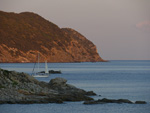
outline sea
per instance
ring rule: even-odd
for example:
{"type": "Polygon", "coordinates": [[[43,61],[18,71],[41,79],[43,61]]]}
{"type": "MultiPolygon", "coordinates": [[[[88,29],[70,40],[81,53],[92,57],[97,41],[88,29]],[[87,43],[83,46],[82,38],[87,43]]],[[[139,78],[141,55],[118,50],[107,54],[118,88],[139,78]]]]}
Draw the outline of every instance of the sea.
{"type": "MultiPolygon", "coordinates": [[[[67,79],[67,83],[88,91],[93,91],[98,95],[93,97],[95,100],[104,98],[113,99],[128,99],[134,102],[138,100],[145,101],[148,103],[146,104],[129,104],[125,103],[121,104],[113,103],[105,104],[83,105],[83,101],[79,102],[65,102],[62,104],[51,103],[47,104],[4,104],[0,105],[0,113],[150,113],[150,60],[114,60],[107,62],[97,62],[91,63],[93,62],[75,63],[48,63],[49,70],[61,70],[62,74],[51,74],[51,76],[47,78],[35,78],[41,81],[49,82],[52,78],[61,77],[67,79]]],[[[31,75],[34,67],[34,63],[0,63],[0,68],[17,71],[19,72],[23,72],[27,73],[31,75]]],[[[45,64],[41,62],[40,67],[40,71],[43,71],[45,64]]]]}

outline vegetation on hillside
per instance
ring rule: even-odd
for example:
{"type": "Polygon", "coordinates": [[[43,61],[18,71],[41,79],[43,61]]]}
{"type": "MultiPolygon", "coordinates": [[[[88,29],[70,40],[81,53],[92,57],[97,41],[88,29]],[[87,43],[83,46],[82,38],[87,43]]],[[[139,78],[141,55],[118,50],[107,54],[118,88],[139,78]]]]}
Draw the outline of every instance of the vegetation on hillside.
{"type": "Polygon", "coordinates": [[[0,12],[0,50],[1,48],[0,55],[0,62],[34,62],[36,58],[37,52],[41,52],[40,53],[43,58],[41,59],[47,59],[49,63],[50,62],[71,62],[80,61],[78,62],[87,61],[103,61],[99,56],[97,52],[96,47],[92,42],[88,40],[82,35],[76,31],[72,29],[66,28],[61,29],[56,25],[40,16],[37,14],[30,12],[24,12],[19,14],[15,13],[9,13],[1,11],[0,12]]]}

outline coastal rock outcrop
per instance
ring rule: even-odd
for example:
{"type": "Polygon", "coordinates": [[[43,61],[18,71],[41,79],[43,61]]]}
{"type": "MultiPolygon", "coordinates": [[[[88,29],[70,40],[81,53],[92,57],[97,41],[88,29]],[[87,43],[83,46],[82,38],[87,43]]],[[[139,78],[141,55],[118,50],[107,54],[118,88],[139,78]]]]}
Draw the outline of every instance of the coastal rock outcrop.
{"type": "Polygon", "coordinates": [[[1,11],[0,12],[0,62],[36,62],[38,52],[39,54],[40,52],[40,62],[45,62],[46,59],[48,63],[49,62],[97,62],[104,61],[99,55],[97,51],[96,46],[82,35],[76,31],[72,29],[68,28],[64,28],[62,29],[37,14],[30,12],[25,12],[17,14],[18,13],[9,13],[1,11]]]}
{"type": "MultiPolygon", "coordinates": [[[[9,71],[1,69],[0,70],[0,104],[8,103],[13,104],[17,103],[21,104],[34,103],[62,103],[65,101],[78,101],[93,100],[92,98],[87,96],[89,93],[72,85],[68,84],[67,85],[67,80],[62,78],[57,78],[50,80],[50,82],[49,83],[37,81],[36,79],[29,75],[24,73],[20,73],[13,71],[9,71]]],[[[93,92],[89,95],[95,95],[95,93],[93,92]]]]}
{"type": "Polygon", "coordinates": [[[66,95],[70,94],[68,95],[80,96],[78,94],[86,95],[89,96],[93,96],[97,94],[92,91],[85,91],[82,89],[76,88],[75,86],[68,84],[66,84],[67,80],[63,78],[56,78],[51,80],[50,79],[49,86],[50,88],[59,92],[62,94],[68,94],[66,95]]]}
{"type": "MultiPolygon", "coordinates": [[[[124,103],[133,104],[135,103],[127,99],[110,99],[104,98],[102,99],[96,100],[86,101],[82,104],[100,104],[113,103],[117,103],[119,104],[124,103]]],[[[146,104],[146,102],[144,101],[136,101],[135,104],[146,104]]]]}
{"type": "Polygon", "coordinates": [[[85,101],[84,104],[97,104],[114,103],[118,103],[141,104],[146,104],[146,102],[144,101],[136,101],[135,103],[127,99],[109,99],[105,98],[97,100],[95,100],[88,96],[92,96],[97,95],[92,91],[86,91],[69,84],[67,84],[67,80],[63,78],[57,78],[51,79],[49,83],[43,82],[41,82],[37,80],[31,76],[25,73],[20,73],[13,71],[11,71],[0,69],[0,104],[24,104],[43,103],[62,103],[65,101],[85,101]]]}

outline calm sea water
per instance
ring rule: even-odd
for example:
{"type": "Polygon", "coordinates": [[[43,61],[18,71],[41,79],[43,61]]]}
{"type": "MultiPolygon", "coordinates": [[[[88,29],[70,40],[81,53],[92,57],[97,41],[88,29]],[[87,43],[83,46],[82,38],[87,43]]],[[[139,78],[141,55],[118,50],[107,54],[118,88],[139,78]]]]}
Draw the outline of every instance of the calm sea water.
{"type": "MultiPolygon", "coordinates": [[[[0,113],[150,113],[150,61],[129,61],[112,61],[108,62],[86,63],[48,63],[49,69],[57,70],[61,70],[63,74],[59,75],[59,74],[52,75],[48,78],[37,78],[38,80],[47,82],[51,79],[57,77],[62,77],[68,80],[68,83],[74,85],[79,88],[89,91],[91,90],[102,96],[96,96],[92,98],[98,99],[102,98],[117,99],[123,98],[124,99],[128,99],[134,102],[134,101],[138,100],[142,100],[148,103],[143,105],[137,104],[113,104],[115,103],[110,104],[88,105],[83,105],[83,102],[66,102],[63,104],[28,104],[24,105],[18,104],[10,105],[8,104],[0,105],[0,113]]],[[[22,72],[27,73],[31,75],[34,64],[32,63],[0,63],[0,68],[22,72]]],[[[44,64],[40,64],[40,71],[44,71],[44,64]]]]}

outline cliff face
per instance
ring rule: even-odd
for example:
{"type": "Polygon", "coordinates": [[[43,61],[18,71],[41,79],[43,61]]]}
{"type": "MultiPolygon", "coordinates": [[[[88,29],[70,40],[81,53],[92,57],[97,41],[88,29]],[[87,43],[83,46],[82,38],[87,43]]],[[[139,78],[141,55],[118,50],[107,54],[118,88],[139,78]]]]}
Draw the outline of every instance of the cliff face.
{"type": "Polygon", "coordinates": [[[75,61],[85,61],[83,62],[90,61],[88,62],[92,61],[94,62],[97,61],[103,61],[102,59],[97,52],[96,46],[90,41],[87,39],[82,35],[76,31],[72,29],[66,28],[64,28],[62,29],[66,36],[71,37],[72,40],[71,41],[66,50],[69,54],[71,54],[75,61]]]}
{"type": "Polygon", "coordinates": [[[46,20],[40,16],[36,14],[28,12],[20,13],[21,14],[12,13],[8,13],[0,11],[0,62],[36,62],[37,54],[39,51],[40,55],[40,61],[43,62],[46,60],[49,62],[90,62],[103,61],[103,60],[99,55],[97,52],[96,47],[92,42],[86,39],[86,38],[76,31],[72,29],[66,28],[61,29],[56,25],[46,20]]]}

